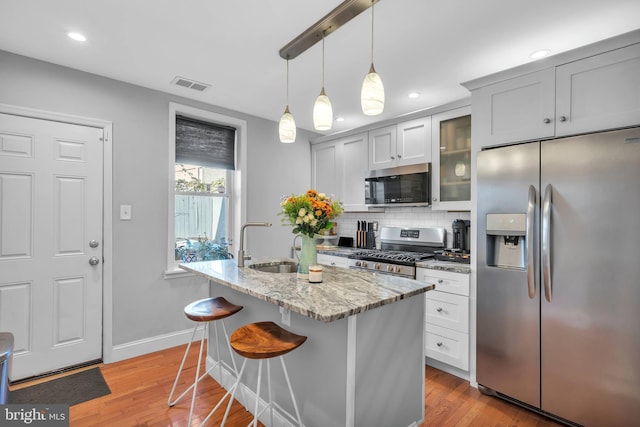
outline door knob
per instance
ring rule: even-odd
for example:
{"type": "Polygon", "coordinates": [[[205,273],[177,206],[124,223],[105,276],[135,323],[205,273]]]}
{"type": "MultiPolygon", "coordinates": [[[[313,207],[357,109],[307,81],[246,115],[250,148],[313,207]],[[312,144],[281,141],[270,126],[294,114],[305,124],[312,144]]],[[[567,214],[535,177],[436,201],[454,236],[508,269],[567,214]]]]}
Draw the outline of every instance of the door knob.
{"type": "Polygon", "coordinates": [[[98,260],[100,259],[94,256],[89,259],[89,264],[93,266],[98,265],[100,261],[98,260]]]}
{"type": "Polygon", "coordinates": [[[95,248],[99,246],[99,242],[95,240],[91,240],[89,243],[89,245],[91,248],[95,248]]]}

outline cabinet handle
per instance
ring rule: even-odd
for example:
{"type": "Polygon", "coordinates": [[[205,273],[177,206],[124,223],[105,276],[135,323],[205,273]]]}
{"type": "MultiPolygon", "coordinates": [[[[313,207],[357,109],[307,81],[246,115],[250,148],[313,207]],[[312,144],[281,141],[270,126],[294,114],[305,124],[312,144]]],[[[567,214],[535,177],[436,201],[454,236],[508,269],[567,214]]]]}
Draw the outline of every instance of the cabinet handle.
{"type": "Polygon", "coordinates": [[[441,307],[439,307],[435,310],[440,313],[441,312],[443,311],[443,308],[441,307]]]}
{"type": "Polygon", "coordinates": [[[443,283],[443,279],[438,279],[438,283],[441,283],[439,284],[443,283]]]}
{"type": "Polygon", "coordinates": [[[551,123],[551,119],[549,118],[544,118],[543,122],[546,124],[547,124],[551,123]]]}
{"type": "Polygon", "coordinates": [[[403,157],[399,154],[397,154],[397,158],[399,159],[403,157]]]}
{"type": "Polygon", "coordinates": [[[434,202],[437,202],[438,200],[435,196],[433,199],[434,202]]]}
{"type": "Polygon", "coordinates": [[[560,116],[559,120],[560,122],[564,122],[567,121],[567,117],[565,116],[560,116]]]}
{"type": "Polygon", "coordinates": [[[334,266],[337,264],[335,262],[331,262],[331,265],[334,266]]]}
{"type": "Polygon", "coordinates": [[[396,158],[394,156],[390,156],[390,159],[393,160],[396,158]]]}
{"type": "Polygon", "coordinates": [[[443,345],[443,343],[442,342],[438,342],[436,345],[439,347],[442,347],[443,345]]]}

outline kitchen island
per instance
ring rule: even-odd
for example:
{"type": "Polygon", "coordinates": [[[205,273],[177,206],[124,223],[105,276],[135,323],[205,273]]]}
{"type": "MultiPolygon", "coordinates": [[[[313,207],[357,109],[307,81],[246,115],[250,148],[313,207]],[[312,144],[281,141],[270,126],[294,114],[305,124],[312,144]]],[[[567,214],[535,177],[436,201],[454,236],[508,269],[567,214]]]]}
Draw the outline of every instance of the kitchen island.
{"type": "MultiPolygon", "coordinates": [[[[249,265],[239,268],[233,259],[182,264],[181,268],[206,278],[209,282],[211,296],[222,296],[235,304],[243,305],[244,309],[225,321],[229,332],[247,323],[261,321],[275,321],[290,331],[309,337],[305,344],[285,357],[298,404],[305,426],[363,426],[406,427],[419,424],[424,418],[424,298],[416,298],[434,286],[399,277],[324,266],[323,283],[314,284],[296,278],[296,273],[272,273],[255,270],[249,265]]],[[[294,413],[281,372],[276,369],[272,377],[274,399],[285,412],[294,413]]],[[[255,364],[249,364],[243,379],[243,391],[238,399],[245,407],[252,408],[257,370],[255,364]]],[[[211,373],[222,386],[229,387],[232,382],[229,372],[215,370],[211,373]]],[[[210,339],[208,366],[215,362],[214,340],[210,339]]],[[[275,425],[292,425],[283,417],[278,415],[275,425]]],[[[230,366],[229,353],[222,350],[221,358],[230,366]]],[[[273,259],[254,260],[253,264],[277,261],[273,259]]]]}

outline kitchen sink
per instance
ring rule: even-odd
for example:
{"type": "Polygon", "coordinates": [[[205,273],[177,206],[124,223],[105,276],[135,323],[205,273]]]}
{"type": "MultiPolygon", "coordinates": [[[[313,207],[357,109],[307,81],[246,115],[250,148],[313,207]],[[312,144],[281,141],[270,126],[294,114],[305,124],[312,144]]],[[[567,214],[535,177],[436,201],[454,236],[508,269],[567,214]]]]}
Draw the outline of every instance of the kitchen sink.
{"type": "Polygon", "coordinates": [[[272,273],[293,273],[297,272],[297,263],[293,261],[275,261],[273,262],[262,263],[252,264],[248,266],[248,267],[258,271],[272,273]]]}

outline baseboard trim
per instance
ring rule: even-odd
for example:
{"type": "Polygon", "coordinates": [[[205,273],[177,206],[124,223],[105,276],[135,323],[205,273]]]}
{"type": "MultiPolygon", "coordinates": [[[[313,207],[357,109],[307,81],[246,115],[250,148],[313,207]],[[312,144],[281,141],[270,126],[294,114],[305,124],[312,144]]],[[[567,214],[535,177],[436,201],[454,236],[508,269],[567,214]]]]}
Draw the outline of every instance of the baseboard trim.
{"type": "Polygon", "coordinates": [[[112,349],[110,363],[116,362],[158,351],[163,350],[181,345],[187,344],[191,338],[193,331],[192,327],[190,329],[143,339],[115,346],[112,349]]]}

